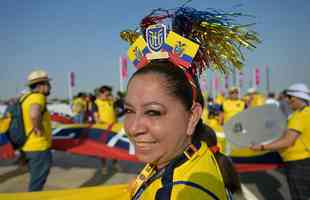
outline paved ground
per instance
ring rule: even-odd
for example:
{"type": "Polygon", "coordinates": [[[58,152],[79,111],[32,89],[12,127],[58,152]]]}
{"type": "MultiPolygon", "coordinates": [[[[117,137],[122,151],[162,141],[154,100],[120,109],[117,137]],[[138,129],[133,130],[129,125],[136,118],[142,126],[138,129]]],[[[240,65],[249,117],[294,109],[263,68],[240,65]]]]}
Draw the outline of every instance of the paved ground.
{"type": "MultiPolygon", "coordinates": [[[[101,161],[95,158],[80,156],[62,152],[54,151],[54,165],[51,172],[45,187],[45,190],[52,190],[74,188],[99,185],[103,185],[126,183],[135,177],[137,172],[142,168],[142,164],[135,164],[123,161],[119,161],[119,168],[117,171],[110,166],[109,167],[108,174],[101,170],[101,161]]],[[[243,186],[244,197],[240,196],[236,196],[236,199],[259,200],[290,200],[288,189],[284,176],[281,170],[272,170],[272,171],[252,173],[247,173],[241,174],[241,179],[243,186]]],[[[18,192],[23,192],[27,191],[28,174],[26,173],[26,169],[19,168],[17,164],[16,166],[14,159],[10,161],[0,161],[0,192],[7,192],[11,193],[18,192]]]]}

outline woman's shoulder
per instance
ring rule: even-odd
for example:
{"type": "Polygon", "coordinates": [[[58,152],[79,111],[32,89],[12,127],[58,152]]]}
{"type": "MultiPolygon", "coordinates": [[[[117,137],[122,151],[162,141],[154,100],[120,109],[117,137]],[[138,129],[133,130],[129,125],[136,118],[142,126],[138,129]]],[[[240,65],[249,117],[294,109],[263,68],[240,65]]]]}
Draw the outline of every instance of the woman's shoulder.
{"type": "Polygon", "coordinates": [[[207,173],[211,174],[220,175],[220,172],[218,167],[217,162],[212,152],[210,151],[205,142],[201,142],[201,147],[199,148],[197,152],[196,152],[181,165],[180,166],[176,168],[175,174],[178,176],[189,176],[194,173],[207,173]]]}
{"type": "Polygon", "coordinates": [[[222,176],[216,160],[211,151],[210,151],[205,143],[202,143],[201,147],[195,154],[192,158],[188,159],[184,164],[175,169],[173,177],[175,183],[179,183],[173,187],[175,192],[180,195],[186,191],[187,194],[191,194],[213,196],[222,197],[219,199],[225,198],[225,189],[222,176]]]}

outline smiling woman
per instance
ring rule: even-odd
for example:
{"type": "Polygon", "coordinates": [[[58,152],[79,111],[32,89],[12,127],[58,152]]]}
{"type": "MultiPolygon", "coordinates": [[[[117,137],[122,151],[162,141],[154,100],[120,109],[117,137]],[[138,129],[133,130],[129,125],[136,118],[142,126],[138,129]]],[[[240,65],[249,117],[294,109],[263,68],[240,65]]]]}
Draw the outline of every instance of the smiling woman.
{"type": "Polygon", "coordinates": [[[140,21],[140,27],[134,31],[128,30],[121,32],[120,36],[131,44],[128,53],[128,57],[138,69],[129,80],[125,102],[125,116],[124,127],[135,147],[137,157],[147,164],[130,187],[132,200],[145,199],[163,200],[168,199],[217,199],[224,200],[233,198],[231,194],[240,190],[240,184],[238,176],[229,159],[220,153],[214,131],[203,124],[201,118],[204,102],[200,88],[198,78],[205,69],[211,67],[226,73],[230,65],[237,68],[242,66],[243,58],[239,47],[252,48],[259,40],[255,33],[247,30],[241,25],[231,24],[233,17],[240,16],[240,13],[228,13],[201,11],[186,6],[171,10],[156,9],[140,21]],[[166,23],[170,18],[172,22],[167,26],[161,23],[166,23]]]}
{"type": "Polygon", "coordinates": [[[125,116],[124,127],[135,147],[137,157],[143,162],[148,163],[145,168],[137,178],[132,186],[132,199],[189,199],[194,197],[194,199],[230,199],[226,191],[234,192],[240,189],[237,175],[228,160],[222,155],[218,151],[214,137],[213,132],[207,131],[200,119],[204,103],[200,89],[197,87],[193,87],[187,79],[183,70],[166,60],[155,60],[137,71],[131,78],[128,85],[128,92],[125,101],[125,108],[126,112],[125,116]]]}

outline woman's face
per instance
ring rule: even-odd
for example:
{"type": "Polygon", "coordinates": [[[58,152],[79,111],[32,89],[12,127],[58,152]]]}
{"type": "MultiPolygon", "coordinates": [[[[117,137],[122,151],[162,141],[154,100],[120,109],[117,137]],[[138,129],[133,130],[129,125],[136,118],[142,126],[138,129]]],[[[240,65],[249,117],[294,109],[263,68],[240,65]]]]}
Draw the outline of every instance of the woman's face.
{"type": "Polygon", "coordinates": [[[192,118],[192,112],[185,110],[185,108],[176,97],[169,95],[165,86],[166,82],[160,75],[148,74],[136,75],[130,82],[128,86],[128,92],[125,101],[125,107],[126,111],[124,124],[125,130],[128,134],[135,147],[136,155],[141,161],[148,163],[153,163],[158,165],[158,167],[163,166],[173,158],[181,153],[190,142],[193,128],[196,124],[192,118]]]}

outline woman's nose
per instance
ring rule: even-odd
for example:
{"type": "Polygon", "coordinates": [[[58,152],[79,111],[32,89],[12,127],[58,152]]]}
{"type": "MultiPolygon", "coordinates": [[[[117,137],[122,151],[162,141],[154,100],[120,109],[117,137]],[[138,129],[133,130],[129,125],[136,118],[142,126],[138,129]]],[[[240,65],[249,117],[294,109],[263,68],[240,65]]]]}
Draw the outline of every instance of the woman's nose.
{"type": "Polygon", "coordinates": [[[136,136],[144,133],[146,129],[144,121],[142,117],[136,114],[136,115],[128,117],[127,120],[125,117],[125,128],[127,132],[130,136],[134,137],[136,136]]]}

